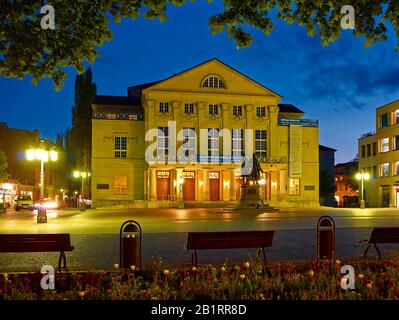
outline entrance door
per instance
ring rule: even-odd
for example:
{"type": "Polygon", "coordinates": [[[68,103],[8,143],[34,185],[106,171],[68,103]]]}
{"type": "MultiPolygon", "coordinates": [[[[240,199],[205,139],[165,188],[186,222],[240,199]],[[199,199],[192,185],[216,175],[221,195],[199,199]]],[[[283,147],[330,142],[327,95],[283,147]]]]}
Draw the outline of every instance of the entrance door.
{"type": "Polygon", "coordinates": [[[168,171],[157,171],[157,200],[167,200],[169,199],[170,191],[170,172],[168,171]]]}
{"type": "Polygon", "coordinates": [[[184,201],[195,201],[195,172],[193,171],[184,171],[183,174],[184,181],[183,186],[183,197],[184,201]]]}
{"type": "Polygon", "coordinates": [[[390,187],[386,186],[382,187],[381,188],[381,193],[382,197],[381,206],[384,207],[389,207],[390,203],[390,187]]]}
{"type": "Polygon", "coordinates": [[[236,199],[238,202],[241,198],[241,188],[240,188],[243,182],[243,179],[241,178],[237,178],[236,181],[236,199]]]}
{"type": "Polygon", "coordinates": [[[219,172],[209,172],[210,192],[210,201],[219,201],[220,199],[220,181],[219,172]]]}

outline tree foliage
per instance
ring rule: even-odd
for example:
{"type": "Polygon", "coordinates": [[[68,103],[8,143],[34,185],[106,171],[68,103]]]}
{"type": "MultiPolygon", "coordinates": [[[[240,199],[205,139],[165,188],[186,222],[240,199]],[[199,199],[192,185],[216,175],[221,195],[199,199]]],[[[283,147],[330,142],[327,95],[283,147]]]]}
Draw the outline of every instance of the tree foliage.
{"type": "Polygon", "coordinates": [[[0,181],[5,178],[7,177],[7,171],[8,165],[6,156],[3,150],[0,149],[0,181]]]}
{"type": "MultiPolygon", "coordinates": [[[[23,78],[28,75],[32,76],[33,82],[46,78],[51,78],[57,90],[66,78],[65,67],[73,67],[80,73],[84,72],[84,60],[93,63],[98,55],[98,48],[113,38],[109,26],[110,18],[119,23],[123,18],[135,19],[140,16],[150,19],[158,19],[162,22],[167,19],[167,5],[171,4],[179,6],[184,4],[186,0],[78,0],[72,1],[52,0],[50,4],[55,8],[55,30],[41,30],[40,21],[42,17],[39,10],[46,1],[2,0],[0,4],[0,74],[7,77],[23,78]]],[[[209,18],[209,25],[212,33],[215,34],[226,31],[239,47],[248,47],[254,39],[247,30],[251,27],[261,30],[266,36],[274,29],[273,16],[290,24],[296,23],[305,28],[310,36],[318,36],[324,46],[338,39],[342,31],[340,22],[343,16],[340,12],[342,6],[349,3],[344,0],[222,0],[224,7],[222,12],[209,18]]],[[[387,26],[391,23],[399,39],[399,2],[395,0],[353,0],[349,2],[355,8],[356,28],[353,32],[355,36],[364,36],[365,45],[369,46],[379,41],[387,40],[387,26]]]]}

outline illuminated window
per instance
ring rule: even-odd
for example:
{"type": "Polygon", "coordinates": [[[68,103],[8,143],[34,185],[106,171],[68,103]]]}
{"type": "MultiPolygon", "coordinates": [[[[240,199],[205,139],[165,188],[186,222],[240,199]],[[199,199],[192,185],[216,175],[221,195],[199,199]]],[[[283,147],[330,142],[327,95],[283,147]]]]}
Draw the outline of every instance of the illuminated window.
{"type": "Polygon", "coordinates": [[[395,161],[397,162],[394,162],[394,175],[399,175],[399,161],[395,161]]]}
{"type": "Polygon", "coordinates": [[[196,139],[195,128],[183,128],[183,148],[185,157],[189,157],[190,159],[195,158],[196,154],[196,139]]]}
{"type": "Polygon", "coordinates": [[[170,175],[170,172],[168,171],[157,171],[157,178],[162,179],[169,179],[170,175]]]}
{"type": "Polygon", "coordinates": [[[289,194],[292,195],[300,195],[300,179],[298,178],[290,178],[289,181],[289,194]]]}
{"type": "Polygon", "coordinates": [[[169,111],[169,107],[168,102],[160,102],[159,107],[159,112],[162,113],[168,113],[169,111]]]}
{"type": "Polygon", "coordinates": [[[208,156],[213,157],[218,157],[219,155],[219,129],[215,128],[212,128],[208,129],[208,156]]]}
{"type": "Polygon", "coordinates": [[[232,129],[232,156],[235,157],[239,157],[243,155],[243,129],[232,129]]]}
{"type": "Polygon", "coordinates": [[[117,158],[127,158],[127,137],[121,136],[116,136],[118,137],[114,137],[114,157],[117,158]]]}
{"type": "Polygon", "coordinates": [[[383,163],[381,166],[381,176],[386,177],[390,176],[390,167],[389,163],[383,163]]]}
{"type": "Polygon", "coordinates": [[[242,106],[233,106],[233,115],[236,116],[242,116],[242,106]]]}
{"type": "Polygon", "coordinates": [[[379,152],[388,152],[389,150],[389,138],[385,138],[380,140],[380,149],[381,151],[379,152]]]}
{"type": "Polygon", "coordinates": [[[223,80],[220,79],[220,77],[213,75],[208,77],[203,81],[202,86],[202,87],[213,88],[225,88],[225,84],[224,84],[223,80]]]}
{"type": "Polygon", "coordinates": [[[266,149],[267,151],[266,142],[266,130],[255,130],[255,153],[258,159],[259,159],[262,161],[264,161],[266,157],[266,149]]]}
{"type": "Polygon", "coordinates": [[[209,179],[219,179],[219,172],[209,172],[209,179]]]}
{"type": "Polygon", "coordinates": [[[259,106],[261,107],[257,107],[256,112],[257,117],[265,117],[266,113],[266,108],[263,106],[259,106]]]}
{"type": "Polygon", "coordinates": [[[127,177],[125,176],[115,176],[114,179],[114,194],[127,194],[127,177]]]}
{"type": "Polygon", "coordinates": [[[184,108],[184,112],[187,114],[193,114],[194,112],[194,104],[192,103],[185,103],[184,108]]]}
{"type": "Polygon", "coordinates": [[[395,124],[399,124],[399,110],[396,110],[394,113],[394,118],[395,124]]]}
{"type": "Polygon", "coordinates": [[[218,113],[218,104],[210,104],[209,107],[209,114],[213,115],[217,115],[218,113]]]}
{"type": "Polygon", "coordinates": [[[162,127],[158,127],[158,143],[157,147],[158,157],[159,160],[165,160],[165,159],[169,153],[169,128],[164,126],[160,126],[162,127]]]}

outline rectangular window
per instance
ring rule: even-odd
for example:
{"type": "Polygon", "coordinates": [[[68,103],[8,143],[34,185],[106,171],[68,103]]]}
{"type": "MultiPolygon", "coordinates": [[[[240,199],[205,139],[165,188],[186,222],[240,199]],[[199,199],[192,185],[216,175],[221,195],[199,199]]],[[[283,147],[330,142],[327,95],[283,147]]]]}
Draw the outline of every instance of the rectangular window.
{"type": "Polygon", "coordinates": [[[159,112],[162,113],[168,113],[169,111],[169,109],[168,102],[160,102],[159,107],[159,112]]]}
{"type": "Polygon", "coordinates": [[[266,157],[266,152],[267,148],[266,143],[266,130],[255,130],[255,153],[258,159],[265,161],[266,157]]]}
{"type": "Polygon", "coordinates": [[[300,195],[300,179],[298,178],[290,178],[289,181],[289,194],[292,195],[300,195]]]}
{"type": "Polygon", "coordinates": [[[381,176],[386,177],[390,176],[390,168],[389,163],[383,163],[381,166],[381,176]]]}
{"type": "Polygon", "coordinates": [[[372,168],[372,177],[374,177],[374,179],[377,175],[377,168],[378,167],[374,166],[372,168]]]}
{"type": "Polygon", "coordinates": [[[243,146],[243,129],[232,129],[232,157],[241,157],[243,154],[244,149],[243,146]]]}
{"type": "Polygon", "coordinates": [[[370,157],[371,155],[371,144],[367,144],[367,157],[370,157]]]}
{"type": "Polygon", "coordinates": [[[385,114],[380,115],[380,128],[385,128],[389,126],[389,114],[387,113],[383,113],[385,114]]]}
{"type": "Polygon", "coordinates": [[[127,177],[125,176],[115,176],[114,179],[114,194],[127,194],[127,177]]]}
{"type": "Polygon", "coordinates": [[[109,189],[109,184],[97,184],[97,189],[102,190],[109,189]]]}
{"type": "Polygon", "coordinates": [[[209,114],[216,115],[218,114],[218,104],[210,104],[209,107],[209,114]]]}
{"type": "Polygon", "coordinates": [[[377,145],[375,141],[372,145],[372,152],[373,156],[376,155],[377,151],[377,145]]]}
{"type": "Polygon", "coordinates": [[[194,112],[194,104],[192,103],[185,103],[184,108],[184,112],[187,114],[193,114],[194,112]]]}
{"type": "Polygon", "coordinates": [[[388,152],[389,150],[389,138],[385,138],[380,140],[380,152],[388,152]]]}
{"type": "Polygon", "coordinates": [[[265,117],[266,115],[266,108],[263,106],[259,106],[261,107],[257,107],[256,112],[257,117],[265,117]]]}
{"type": "Polygon", "coordinates": [[[396,110],[394,113],[394,122],[395,124],[399,124],[399,110],[396,110]]]}
{"type": "Polygon", "coordinates": [[[209,172],[209,179],[219,179],[219,172],[209,172]]]}
{"type": "Polygon", "coordinates": [[[193,156],[195,159],[196,155],[196,140],[195,128],[183,128],[183,148],[185,157],[190,157],[190,160],[193,156]]]}
{"type": "Polygon", "coordinates": [[[169,154],[169,128],[166,126],[160,126],[162,127],[158,127],[157,153],[159,161],[160,160],[164,160],[166,159],[168,154],[169,154]]]}
{"type": "Polygon", "coordinates": [[[236,116],[242,116],[242,106],[233,106],[233,115],[236,116]]]}
{"type": "Polygon", "coordinates": [[[393,150],[399,150],[399,135],[397,135],[393,137],[393,144],[394,142],[393,150]]]}
{"type": "Polygon", "coordinates": [[[127,137],[123,136],[117,136],[115,137],[114,138],[114,157],[117,158],[127,158],[127,137]]]}
{"type": "Polygon", "coordinates": [[[212,128],[208,129],[208,156],[211,157],[218,157],[219,155],[219,129],[215,128],[212,128]]]}
{"type": "Polygon", "coordinates": [[[157,171],[156,174],[157,174],[157,178],[160,179],[169,179],[170,175],[170,171],[157,171]]]}
{"type": "Polygon", "coordinates": [[[362,145],[361,148],[361,157],[364,158],[365,158],[365,153],[366,155],[365,149],[365,145],[362,145]]]}
{"type": "Polygon", "coordinates": [[[397,162],[394,162],[394,175],[399,175],[399,161],[395,161],[397,162]]]}

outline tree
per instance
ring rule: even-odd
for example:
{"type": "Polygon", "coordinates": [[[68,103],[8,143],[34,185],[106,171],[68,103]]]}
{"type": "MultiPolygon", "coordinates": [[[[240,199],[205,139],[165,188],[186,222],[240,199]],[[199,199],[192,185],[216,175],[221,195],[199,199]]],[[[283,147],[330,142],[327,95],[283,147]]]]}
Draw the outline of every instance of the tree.
{"type": "MultiPolygon", "coordinates": [[[[84,72],[84,60],[93,63],[98,55],[98,48],[112,39],[112,33],[109,27],[109,17],[113,17],[114,21],[119,22],[124,18],[135,19],[141,15],[148,19],[166,20],[167,5],[170,3],[179,6],[183,5],[187,0],[104,0],[78,1],[52,0],[50,4],[54,7],[55,17],[55,29],[42,30],[41,19],[45,17],[39,10],[45,1],[2,0],[0,4],[0,75],[22,79],[29,74],[34,82],[47,77],[53,80],[56,90],[62,85],[66,78],[65,67],[73,67],[80,73],[84,72]]],[[[338,39],[342,31],[341,24],[341,8],[347,4],[347,0],[223,0],[224,8],[222,12],[209,18],[209,24],[213,35],[227,30],[229,37],[236,41],[237,47],[248,47],[254,39],[246,30],[248,26],[261,30],[267,36],[275,28],[271,18],[276,12],[276,18],[291,24],[295,23],[306,28],[307,32],[310,36],[319,35],[323,46],[338,39]]],[[[352,0],[350,4],[354,7],[356,27],[353,31],[354,36],[364,36],[366,47],[387,39],[387,25],[392,25],[399,39],[399,25],[397,21],[399,14],[399,3],[395,0],[352,0]]]]}
{"type": "Polygon", "coordinates": [[[334,194],[335,190],[334,180],[332,176],[326,171],[321,171],[319,175],[319,193],[320,197],[326,197],[334,194]]]}
{"type": "Polygon", "coordinates": [[[6,156],[3,150],[0,149],[0,180],[2,180],[7,177],[7,171],[8,165],[6,156]]]}

